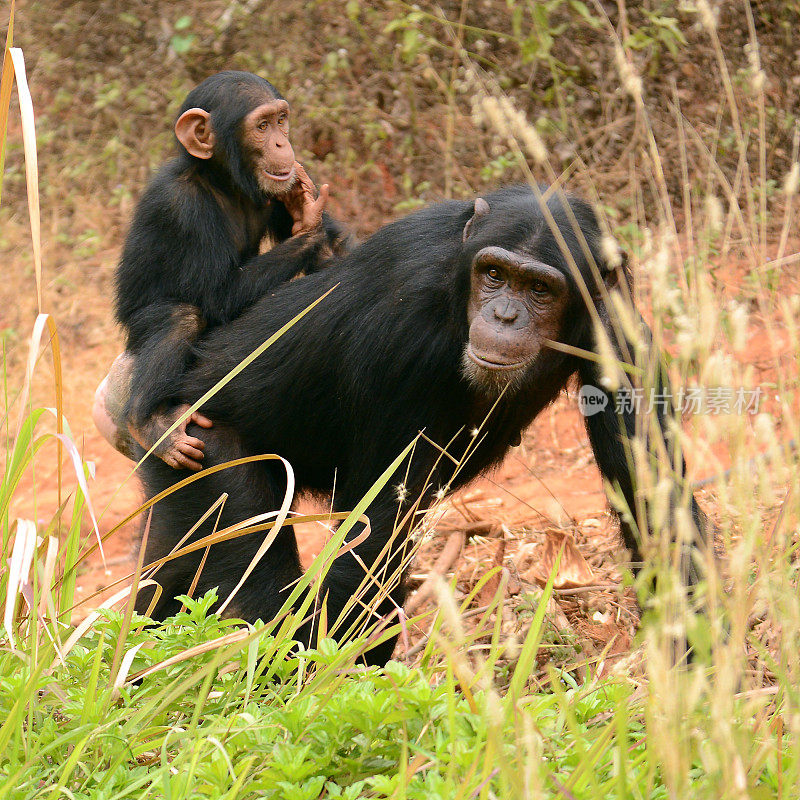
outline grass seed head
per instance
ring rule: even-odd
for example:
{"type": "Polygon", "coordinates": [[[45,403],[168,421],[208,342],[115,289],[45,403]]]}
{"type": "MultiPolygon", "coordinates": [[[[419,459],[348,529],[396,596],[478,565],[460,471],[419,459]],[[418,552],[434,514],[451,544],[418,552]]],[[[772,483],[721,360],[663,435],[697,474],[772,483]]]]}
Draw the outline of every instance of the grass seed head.
{"type": "Polygon", "coordinates": [[[621,386],[620,373],[620,369],[617,356],[614,351],[607,332],[602,327],[598,327],[595,332],[595,335],[602,373],[599,381],[604,389],[608,391],[615,391],[621,386]]]}
{"type": "Polygon", "coordinates": [[[609,269],[615,269],[622,265],[622,256],[620,247],[615,238],[608,234],[604,234],[601,239],[600,245],[602,255],[609,269]]]}
{"type": "Polygon", "coordinates": [[[722,230],[724,222],[724,211],[722,203],[715,194],[710,194],[706,196],[705,205],[705,210],[708,228],[712,234],[717,234],[722,230]]]}
{"type": "Polygon", "coordinates": [[[784,180],[783,191],[786,196],[791,196],[797,193],[800,186],[800,162],[795,161],[792,165],[784,180]]]}
{"type": "Polygon", "coordinates": [[[731,329],[731,343],[735,352],[740,352],[744,350],[747,344],[748,324],[748,314],[745,306],[737,303],[734,306],[729,316],[731,329]]]}
{"type": "Polygon", "coordinates": [[[708,0],[698,0],[697,7],[701,22],[708,32],[712,32],[716,31],[718,23],[718,8],[712,7],[708,0]]]}
{"type": "Polygon", "coordinates": [[[498,99],[492,96],[485,96],[481,98],[481,107],[483,114],[483,118],[498,134],[504,138],[511,138],[512,134],[507,120],[499,103],[498,99]]]}
{"type": "Polygon", "coordinates": [[[633,64],[629,61],[621,47],[615,47],[615,53],[617,66],[622,86],[631,97],[638,102],[642,102],[642,93],[643,85],[641,77],[637,74],[633,64]]]}
{"type": "Polygon", "coordinates": [[[757,438],[762,444],[771,445],[776,441],[775,427],[771,414],[763,412],[757,415],[754,424],[754,431],[757,438]]]}

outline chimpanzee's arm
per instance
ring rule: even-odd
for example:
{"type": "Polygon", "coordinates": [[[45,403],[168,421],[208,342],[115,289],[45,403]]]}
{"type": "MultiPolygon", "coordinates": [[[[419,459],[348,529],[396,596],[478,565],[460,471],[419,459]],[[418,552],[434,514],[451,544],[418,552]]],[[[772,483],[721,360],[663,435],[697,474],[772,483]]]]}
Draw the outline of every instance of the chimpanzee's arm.
{"type": "MultiPolygon", "coordinates": [[[[324,210],[321,216],[321,226],[324,237],[324,246],[320,252],[320,257],[316,264],[310,264],[306,269],[306,273],[316,271],[328,263],[330,254],[341,257],[350,252],[355,244],[355,239],[345,225],[324,210]]],[[[292,236],[293,219],[282,203],[275,202],[269,226],[272,239],[277,243],[284,242],[292,236]]]]}
{"type": "Polygon", "coordinates": [[[246,309],[264,295],[303,272],[312,272],[319,268],[325,242],[324,234],[321,230],[291,238],[277,244],[269,251],[254,257],[245,264],[232,276],[231,283],[221,305],[209,310],[214,316],[222,321],[229,321],[239,316],[246,309]]]}
{"type": "MultiPolygon", "coordinates": [[[[681,484],[685,476],[685,463],[682,456],[676,456],[674,437],[669,430],[669,420],[674,412],[671,400],[671,389],[665,366],[658,360],[645,397],[623,387],[612,391],[603,389],[602,367],[594,361],[582,360],[579,375],[583,387],[594,387],[606,395],[606,403],[602,410],[587,415],[585,421],[596,462],[604,478],[621,493],[628,508],[620,513],[621,533],[635,561],[643,561],[641,526],[654,532],[653,503],[638,491],[634,458],[630,443],[637,436],[647,443],[647,447],[655,462],[666,454],[672,467],[678,471],[670,500],[670,513],[682,503],[681,484]]],[[[691,554],[693,547],[706,537],[707,522],[693,495],[689,503],[696,532],[696,541],[685,545],[682,555],[683,572],[688,585],[694,585],[698,579],[697,565],[691,554]]],[[[626,341],[623,346],[615,348],[620,362],[631,363],[635,345],[626,341]]],[[[651,332],[644,322],[640,320],[642,335],[652,359],[659,359],[658,353],[652,353],[651,332]]],[[[616,336],[608,321],[608,316],[601,306],[600,313],[612,343],[616,336]]],[[[666,522],[674,539],[677,534],[672,516],[666,522]]]]}
{"type": "MultiPolygon", "coordinates": [[[[347,228],[340,222],[331,216],[327,212],[323,212],[322,217],[322,227],[324,232],[325,244],[332,254],[338,257],[344,256],[352,250],[355,245],[355,240],[347,228]]],[[[314,271],[327,261],[327,258],[323,261],[319,262],[314,271]]]]}

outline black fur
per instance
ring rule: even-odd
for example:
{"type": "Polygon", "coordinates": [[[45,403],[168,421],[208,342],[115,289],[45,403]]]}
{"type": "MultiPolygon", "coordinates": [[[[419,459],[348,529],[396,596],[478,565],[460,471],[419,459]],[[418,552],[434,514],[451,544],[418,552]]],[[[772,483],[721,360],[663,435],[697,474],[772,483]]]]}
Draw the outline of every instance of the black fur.
{"type": "MultiPolygon", "coordinates": [[[[487,196],[491,213],[475,222],[466,244],[461,235],[473,212],[473,203],[455,201],[438,204],[385,227],[344,258],[324,271],[279,287],[234,322],[218,328],[200,343],[197,365],[187,376],[180,400],[192,403],[277,329],[334,286],[334,292],[202,407],[219,424],[206,433],[206,467],[245,454],[278,453],[292,463],[299,491],[329,494],[335,485],[334,509],[351,510],[397,454],[423,430],[408,464],[404,464],[368,510],[373,532],[355,551],[370,567],[389,539],[396,520],[419,498],[424,510],[438,493],[454,491],[500,461],[535,417],[554,400],[572,375],[597,385],[596,365],[552,349],[542,353],[528,369],[517,390],[494,402],[465,379],[461,364],[468,333],[466,314],[471,260],[481,247],[492,244],[531,255],[562,270],[572,287],[561,342],[590,350],[595,349],[590,319],[562,254],[531,189],[517,186],[487,196]],[[469,454],[459,468],[426,440],[433,440],[458,461],[469,454]]],[[[165,554],[223,492],[229,493],[220,527],[278,507],[285,484],[282,467],[260,463],[208,475],[155,506],[144,563],[165,554]]],[[[234,612],[250,620],[271,618],[283,601],[281,589],[302,573],[293,534],[288,529],[272,547],[234,601],[234,612]]],[[[606,413],[589,418],[591,440],[603,475],[620,486],[633,509],[634,491],[612,398],[606,413]]],[[[215,546],[200,578],[198,593],[218,585],[223,599],[236,583],[264,536],[260,534],[215,546]]],[[[365,574],[351,553],[334,562],[323,589],[328,598],[328,621],[334,620],[365,574]]],[[[201,556],[169,562],[157,575],[165,590],[155,614],[166,617],[178,607],[170,598],[187,589],[201,556]]],[[[592,293],[598,289],[564,206],[555,196],[547,202],[592,293]]],[[[568,201],[600,269],[605,270],[595,214],[585,202],[568,201]]],[[[176,482],[181,477],[156,460],[144,464],[142,475],[148,498],[176,482]]],[[[378,610],[385,615],[404,603],[405,589],[401,582],[378,610]]],[[[408,529],[406,524],[387,561],[390,572],[402,560],[408,529]]],[[[367,653],[370,662],[383,663],[392,655],[393,640],[367,653]]],[[[625,542],[638,554],[638,536],[626,525],[625,542]]]]}

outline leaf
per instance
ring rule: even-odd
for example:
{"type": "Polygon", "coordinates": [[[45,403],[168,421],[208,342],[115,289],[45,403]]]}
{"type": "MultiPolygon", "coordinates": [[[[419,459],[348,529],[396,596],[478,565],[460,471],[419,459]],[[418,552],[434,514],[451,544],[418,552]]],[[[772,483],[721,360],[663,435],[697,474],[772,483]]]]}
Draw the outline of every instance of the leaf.
{"type": "Polygon", "coordinates": [[[527,571],[526,578],[542,585],[546,583],[557,556],[563,546],[563,552],[558,570],[554,582],[554,588],[561,589],[582,587],[592,585],[597,581],[590,566],[586,561],[575,543],[573,537],[568,532],[557,530],[547,530],[546,535],[546,540],[540,551],[537,561],[532,568],[527,571]]]}
{"type": "Polygon", "coordinates": [[[175,34],[170,41],[170,47],[176,54],[181,55],[186,54],[191,48],[193,43],[196,38],[195,34],[191,34],[184,36],[175,34]]]}

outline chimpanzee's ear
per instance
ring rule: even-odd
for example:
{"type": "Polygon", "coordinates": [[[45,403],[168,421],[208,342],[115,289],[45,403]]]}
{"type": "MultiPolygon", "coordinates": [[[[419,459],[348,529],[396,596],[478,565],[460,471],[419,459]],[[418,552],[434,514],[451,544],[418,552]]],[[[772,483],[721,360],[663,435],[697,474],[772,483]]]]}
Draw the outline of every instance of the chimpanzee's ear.
{"type": "Polygon", "coordinates": [[[488,215],[490,210],[488,203],[482,198],[478,197],[474,202],[474,208],[473,215],[467,222],[464,228],[461,241],[466,242],[470,235],[472,227],[475,221],[488,215]]]}
{"type": "Polygon", "coordinates": [[[208,159],[212,157],[215,140],[213,129],[211,125],[209,113],[202,108],[191,108],[184,112],[178,119],[175,125],[175,134],[179,141],[190,155],[202,159],[208,159]]]}

